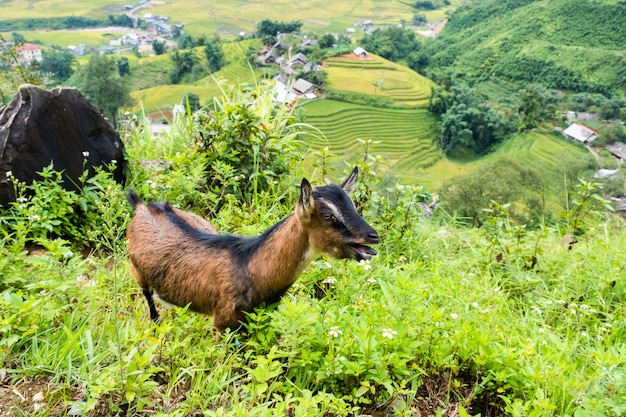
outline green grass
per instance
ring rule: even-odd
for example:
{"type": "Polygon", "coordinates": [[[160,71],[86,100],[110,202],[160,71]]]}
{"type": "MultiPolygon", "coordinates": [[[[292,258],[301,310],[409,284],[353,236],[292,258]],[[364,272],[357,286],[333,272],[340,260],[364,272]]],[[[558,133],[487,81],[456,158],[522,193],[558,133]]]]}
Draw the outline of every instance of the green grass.
{"type": "MultiPolygon", "coordinates": [[[[626,254],[626,233],[621,221],[592,210],[574,246],[563,245],[559,224],[547,225],[542,232],[517,228],[502,216],[475,230],[423,218],[416,204],[416,188],[394,187],[383,195],[375,191],[362,216],[382,235],[378,255],[369,265],[347,260],[323,259],[310,265],[279,305],[255,311],[246,329],[217,340],[211,332],[210,318],[180,309],[163,312],[160,324],[151,323],[141,291],[129,273],[124,231],[130,216],[121,187],[102,178],[85,190],[87,211],[79,218],[89,237],[101,243],[106,252],[80,251],[81,238],[68,242],[50,235],[37,241],[41,248],[23,245],[50,215],[63,212],[71,202],[48,204],[50,196],[61,195],[53,185],[39,188],[40,197],[0,211],[3,230],[0,240],[0,414],[15,415],[60,416],[79,410],[86,415],[329,416],[377,415],[382,416],[448,415],[566,416],[581,415],[618,417],[626,410],[623,388],[626,381],[626,282],[621,278],[626,254]],[[528,267],[533,255],[538,263],[528,267]]],[[[184,134],[155,142],[135,130],[127,142],[133,173],[129,186],[145,191],[145,199],[178,198],[209,193],[198,185],[194,152],[185,152],[194,138],[184,134]],[[166,172],[142,168],[140,160],[148,156],[173,162],[176,168],[166,172]]],[[[297,199],[295,186],[259,197],[254,209],[229,200],[213,223],[221,230],[258,234],[291,212],[297,199]]],[[[504,144],[507,152],[549,164],[552,158],[542,156],[542,150],[576,152],[559,140],[535,133],[504,144]]],[[[281,187],[300,179],[300,170],[281,182],[281,187]]],[[[375,184],[364,183],[359,192],[375,184]]]]}
{"type": "Polygon", "coordinates": [[[108,28],[99,28],[99,29],[75,31],[67,30],[43,31],[37,31],[19,32],[30,42],[49,47],[55,46],[60,47],[66,47],[70,45],[78,46],[80,44],[85,44],[86,47],[96,48],[100,46],[109,45],[110,40],[115,40],[121,38],[122,32],[108,28]]]}

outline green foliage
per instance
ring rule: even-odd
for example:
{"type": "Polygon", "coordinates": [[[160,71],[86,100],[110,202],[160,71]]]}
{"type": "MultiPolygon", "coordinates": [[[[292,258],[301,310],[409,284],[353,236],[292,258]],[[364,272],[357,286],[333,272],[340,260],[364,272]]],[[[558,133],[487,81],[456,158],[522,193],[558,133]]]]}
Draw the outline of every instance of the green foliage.
{"type": "Polygon", "coordinates": [[[200,61],[193,50],[175,50],[170,56],[170,58],[174,64],[169,74],[169,79],[172,84],[179,84],[187,74],[191,74],[193,70],[200,61]]]}
{"type": "Polygon", "coordinates": [[[481,226],[490,215],[483,210],[491,207],[495,201],[501,204],[510,204],[508,210],[509,216],[520,224],[538,224],[543,222],[546,212],[544,191],[545,185],[538,171],[530,167],[524,166],[509,158],[502,158],[491,163],[485,164],[472,172],[449,181],[440,191],[441,201],[441,209],[465,219],[473,226],[481,226]]]}
{"type": "Polygon", "coordinates": [[[484,81],[493,75],[517,83],[522,87],[527,83],[542,84],[547,87],[572,90],[576,92],[597,92],[609,96],[613,94],[624,95],[624,75],[626,71],[626,59],[618,52],[622,47],[626,32],[623,23],[623,4],[617,0],[599,2],[588,0],[569,0],[547,1],[513,0],[507,1],[490,0],[479,2],[468,2],[452,13],[444,29],[436,41],[427,43],[431,57],[429,67],[433,69],[443,66],[448,67],[469,82],[484,81]],[[596,28],[590,32],[589,27],[596,28]]]}
{"type": "Polygon", "coordinates": [[[531,84],[519,92],[518,99],[518,111],[521,117],[519,128],[521,131],[533,128],[538,127],[540,122],[554,117],[554,107],[548,107],[549,101],[549,97],[543,86],[531,84]]]}
{"type": "Polygon", "coordinates": [[[156,56],[157,55],[161,55],[167,52],[167,46],[165,42],[156,39],[152,41],[151,45],[156,56]]]}
{"type": "Polygon", "coordinates": [[[88,63],[84,66],[80,67],[73,81],[83,94],[115,125],[117,118],[119,109],[132,103],[129,87],[126,78],[120,77],[117,64],[113,59],[103,55],[93,54],[89,57],[88,63]]]}
{"type": "Polygon", "coordinates": [[[301,21],[283,22],[277,21],[273,21],[269,19],[262,19],[257,25],[256,36],[260,38],[271,37],[276,37],[280,33],[290,33],[299,32],[300,28],[301,28],[303,23],[301,21]]]}
{"type": "MultiPolygon", "coordinates": [[[[379,255],[370,262],[316,260],[277,306],[265,306],[250,314],[246,327],[216,340],[209,319],[181,308],[165,312],[159,324],[150,323],[140,290],[128,274],[124,235],[130,213],[122,191],[103,170],[92,179],[82,179],[79,193],[61,192],[59,174],[48,168],[43,174],[45,181],[33,185],[34,196],[0,212],[0,360],[3,406],[23,415],[97,415],[319,416],[447,414],[533,416],[623,415],[625,401],[622,388],[626,375],[624,346],[626,286],[619,278],[624,268],[625,229],[612,226],[592,183],[578,189],[570,201],[569,226],[585,230],[576,246],[562,246],[562,232],[547,225],[533,229],[518,222],[519,191],[506,177],[538,182],[532,171],[508,160],[483,173],[504,181],[502,193],[515,197],[504,204],[488,203],[481,229],[467,229],[452,221],[441,222],[425,219],[417,202],[430,202],[430,194],[420,186],[405,187],[381,180],[382,159],[371,153],[374,143],[364,139],[358,162],[363,181],[353,196],[364,203],[363,215],[382,235],[379,255]],[[77,250],[84,246],[105,248],[104,254],[77,250]],[[78,216],[81,226],[63,223],[78,216]],[[40,246],[36,253],[27,252],[36,241],[40,246]]],[[[141,120],[124,137],[131,170],[130,185],[148,199],[165,199],[182,208],[203,211],[207,204],[218,203],[220,189],[206,190],[206,170],[213,153],[202,153],[193,146],[198,134],[219,134],[235,147],[248,137],[260,150],[268,131],[276,133],[272,141],[292,142],[297,127],[290,109],[274,108],[268,88],[261,86],[240,92],[230,91],[197,119],[175,119],[170,134],[155,140],[141,120]]],[[[224,194],[219,217],[212,220],[219,229],[250,234],[261,232],[294,209],[286,193],[269,191],[242,202],[224,194]]],[[[293,163],[274,187],[286,190],[300,178],[293,163]]],[[[284,148],[262,167],[279,162],[291,149],[284,148]]],[[[231,177],[233,190],[244,189],[236,175],[231,177]]],[[[229,171],[224,162],[219,176],[229,171]]],[[[268,173],[251,173],[261,179],[268,173]]],[[[14,178],[17,191],[24,189],[14,178]]]]}
{"type": "Polygon", "coordinates": [[[212,73],[219,71],[225,64],[224,53],[218,43],[207,41],[204,47],[204,53],[206,57],[208,64],[209,71],[212,73]]]}
{"type": "Polygon", "coordinates": [[[61,82],[67,80],[74,72],[73,66],[75,62],[74,56],[68,52],[64,51],[44,50],[43,55],[43,59],[38,68],[41,73],[50,73],[57,80],[61,82]]]}
{"type": "Polygon", "coordinates": [[[287,174],[298,160],[296,136],[297,120],[293,109],[282,107],[274,108],[271,84],[263,84],[244,91],[233,89],[224,93],[223,99],[215,99],[212,105],[194,115],[194,130],[197,151],[206,158],[206,181],[210,190],[222,197],[229,193],[239,199],[251,204],[259,193],[266,191],[276,191],[275,185],[287,174]]]}
{"type": "Polygon", "coordinates": [[[410,53],[414,53],[421,48],[421,43],[418,41],[414,32],[403,28],[394,27],[390,27],[385,29],[376,29],[373,33],[365,35],[360,41],[360,45],[369,52],[376,54],[392,61],[397,61],[405,57],[410,53]]]}
{"type": "Polygon", "coordinates": [[[121,58],[117,60],[118,74],[122,77],[126,75],[130,75],[130,65],[127,57],[121,57],[121,58]]]}
{"type": "Polygon", "coordinates": [[[63,188],[62,173],[54,170],[52,164],[39,173],[41,179],[29,185],[12,176],[8,178],[13,185],[18,201],[0,212],[0,221],[3,225],[2,237],[23,245],[32,244],[47,247],[49,240],[56,239],[66,242],[71,242],[74,248],[80,249],[84,248],[101,251],[111,251],[119,244],[118,240],[124,235],[129,213],[125,203],[125,199],[121,186],[113,180],[112,173],[115,168],[115,163],[104,169],[98,167],[94,176],[89,177],[86,169],[81,177],[78,191],[69,191],[63,188]]]}
{"type": "Polygon", "coordinates": [[[606,213],[614,210],[610,202],[603,197],[601,193],[601,184],[587,181],[579,179],[579,182],[570,194],[571,198],[568,205],[567,210],[563,211],[562,216],[565,220],[564,233],[570,233],[574,236],[578,236],[583,235],[590,224],[597,224],[598,219],[602,219],[606,217],[606,213]]]}
{"type": "MultiPolygon", "coordinates": [[[[488,151],[494,145],[504,139],[507,134],[511,132],[511,126],[505,117],[494,111],[486,104],[479,103],[473,92],[466,85],[460,84],[452,87],[452,104],[441,117],[441,131],[438,144],[447,155],[453,155],[463,150],[470,150],[478,154],[482,154],[488,151]]],[[[442,107],[445,100],[442,96],[438,101],[431,101],[431,107],[442,107]]]]}

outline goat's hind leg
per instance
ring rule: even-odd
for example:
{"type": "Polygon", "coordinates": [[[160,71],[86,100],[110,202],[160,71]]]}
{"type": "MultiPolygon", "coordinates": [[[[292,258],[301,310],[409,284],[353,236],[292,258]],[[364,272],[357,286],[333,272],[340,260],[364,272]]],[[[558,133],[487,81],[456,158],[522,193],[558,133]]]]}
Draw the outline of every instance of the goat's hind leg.
{"type": "Polygon", "coordinates": [[[159,321],[159,315],[156,309],[154,301],[152,294],[152,292],[149,288],[146,288],[142,289],[143,294],[147,301],[149,309],[150,315],[151,320],[156,323],[160,322],[159,321]]]}

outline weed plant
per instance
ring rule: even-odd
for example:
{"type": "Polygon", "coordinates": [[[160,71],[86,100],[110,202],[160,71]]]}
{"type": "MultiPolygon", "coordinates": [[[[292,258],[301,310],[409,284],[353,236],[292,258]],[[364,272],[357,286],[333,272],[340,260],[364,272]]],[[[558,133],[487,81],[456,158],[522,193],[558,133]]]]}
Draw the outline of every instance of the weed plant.
{"type": "MultiPolygon", "coordinates": [[[[245,326],[216,339],[209,319],[181,308],[167,311],[158,325],[151,322],[141,292],[129,275],[124,232],[130,216],[122,186],[114,183],[106,168],[82,182],[80,192],[62,191],[58,175],[51,166],[44,170],[44,180],[28,186],[12,178],[22,199],[0,212],[0,415],[50,415],[275,416],[433,415],[442,416],[619,416],[626,412],[626,325],[624,265],[626,238],[621,222],[607,214],[587,186],[574,191],[564,214],[563,229],[577,238],[565,240],[560,226],[528,229],[510,219],[506,204],[493,204],[481,229],[461,227],[453,216],[427,220],[416,203],[430,199],[428,191],[416,186],[381,187],[375,176],[379,159],[373,156],[353,161],[366,173],[358,191],[364,216],[383,237],[378,256],[370,262],[339,261],[320,258],[309,267],[279,304],[256,309],[245,326]]],[[[251,203],[206,187],[206,159],[192,146],[195,126],[182,117],[169,134],[155,140],[139,127],[131,129],[125,140],[131,168],[130,184],[147,200],[165,199],[199,213],[208,213],[218,230],[246,234],[259,233],[291,212],[298,192],[292,185],[304,174],[315,182],[322,180],[293,161],[279,183],[257,192],[251,203]],[[220,200],[219,215],[210,209],[220,200]]]]}

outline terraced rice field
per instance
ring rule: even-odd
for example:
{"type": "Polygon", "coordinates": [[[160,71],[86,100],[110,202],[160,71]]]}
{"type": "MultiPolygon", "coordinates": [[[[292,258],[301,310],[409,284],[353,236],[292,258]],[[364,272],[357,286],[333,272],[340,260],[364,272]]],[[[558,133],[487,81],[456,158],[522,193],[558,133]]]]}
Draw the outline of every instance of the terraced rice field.
{"type": "Polygon", "coordinates": [[[391,165],[395,173],[401,176],[408,176],[416,170],[432,165],[442,156],[434,141],[436,137],[436,119],[424,108],[384,109],[339,102],[331,100],[320,100],[304,105],[305,121],[320,131],[307,130],[301,138],[315,150],[328,146],[335,160],[353,160],[357,159],[354,155],[362,152],[362,146],[357,139],[374,140],[372,152],[385,157],[386,161],[391,165]]]}
{"type": "Polygon", "coordinates": [[[589,157],[589,151],[580,145],[560,135],[536,131],[517,135],[507,141],[499,147],[497,151],[485,158],[484,161],[501,156],[507,156],[521,163],[535,168],[541,171],[546,175],[552,176],[555,181],[562,180],[563,169],[567,164],[573,160],[579,160],[589,157]]]}
{"type": "Polygon", "coordinates": [[[324,69],[328,74],[327,88],[364,94],[380,97],[390,97],[395,105],[406,106],[418,106],[427,104],[433,82],[417,73],[401,65],[394,63],[369,53],[366,59],[360,59],[350,54],[327,59],[324,63],[324,69]]]}

